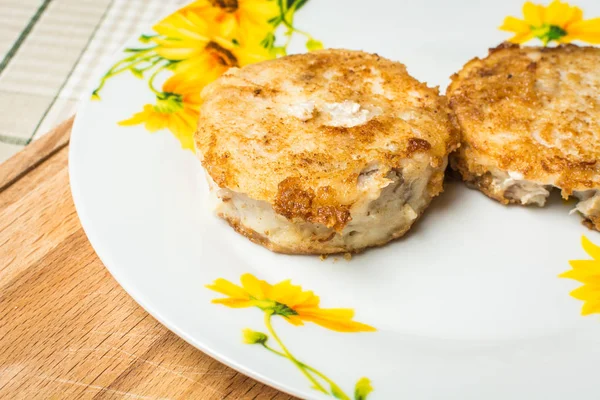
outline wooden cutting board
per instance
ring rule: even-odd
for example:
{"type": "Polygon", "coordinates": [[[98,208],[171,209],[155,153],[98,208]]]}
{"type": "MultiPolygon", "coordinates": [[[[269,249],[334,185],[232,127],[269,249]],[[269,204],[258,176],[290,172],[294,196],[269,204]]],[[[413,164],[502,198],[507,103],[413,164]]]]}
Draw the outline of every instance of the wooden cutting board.
{"type": "Polygon", "coordinates": [[[160,324],[132,300],[106,270],[89,243],[77,217],[71,197],[67,167],[69,134],[74,120],[70,119],[0,166],[0,399],[124,398],[141,399],[290,399],[293,398],[232,370],[192,347],[160,324]]]}

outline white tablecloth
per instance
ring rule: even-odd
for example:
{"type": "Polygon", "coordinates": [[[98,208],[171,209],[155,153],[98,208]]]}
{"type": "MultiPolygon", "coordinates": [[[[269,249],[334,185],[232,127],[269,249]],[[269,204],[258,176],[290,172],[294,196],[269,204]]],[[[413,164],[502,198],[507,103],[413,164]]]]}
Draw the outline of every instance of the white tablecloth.
{"type": "Polygon", "coordinates": [[[142,28],[158,19],[161,15],[176,9],[188,1],[184,0],[0,0],[0,163],[62,121],[75,113],[78,100],[88,86],[91,75],[98,66],[106,63],[117,49],[129,36],[141,32],[142,28]]]}

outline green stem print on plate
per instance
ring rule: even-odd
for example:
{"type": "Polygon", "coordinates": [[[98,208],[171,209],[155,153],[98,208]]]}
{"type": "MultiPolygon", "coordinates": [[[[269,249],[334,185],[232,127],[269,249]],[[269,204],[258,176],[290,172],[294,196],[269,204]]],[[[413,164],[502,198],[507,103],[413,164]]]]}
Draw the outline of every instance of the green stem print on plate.
{"type": "MultiPolygon", "coordinates": [[[[328,329],[340,332],[371,332],[377,329],[367,325],[353,320],[354,312],[350,309],[324,309],[319,306],[320,300],[312,291],[303,291],[300,286],[292,285],[289,279],[273,285],[258,279],[249,273],[241,276],[241,287],[221,278],[206,287],[228,297],[213,299],[213,303],[220,304],[234,308],[256,307],[264,312],[264,321],[268,334],[247,329],[243,329],[243,339],[246,344],[259,344],[272,353],[288,360],[306,377],[315,390],[342,400],[351,400],[350,396],[327,375],[295,357],[289,350],[275,331],[271,321],[274,316],[280,316],[293,325],[297,326],[302,325],[306,322],[311,322],[328,329]],[[271,337],[276,343],[280,350],[275,349],[266,343],[271,337]]],[[[373,388],[368,378],[363,377],[356,383],[353,395],[354,400],[365,400],[373,388]]]]}
{"type": "Polygon", "coordinates": [[[147,79],[148,88],[156,97],[155,104],[145,104],[141,111],[118,123],[123,126],[143,124],[148,131],[153,132],[162,129],[169,129],[185,149],[193,150],[193,134],[196,128],[200,103],[200,93],[205,85],[213,81],[231,67],[241,67],[245,65],[286,55],[292,38],[296,34],[305,37],[305,45],[308,50],[322,49],[322,44],[308,33],[297,28],[294,23],[294,15],[309,0],[241,0],[231,1],[197,0],[165,18],[153,27],[154,33],[138,37],[141,47],[124,49],[125,57],[118,61],[105,73],[92,93],[92,99],[100,100],[102,91],[108,80],[127,71],[141,79],[147,79]],[[280,26],[283,30],[286,39],[283,44],[277,44],[276,32],[280,26]]]}

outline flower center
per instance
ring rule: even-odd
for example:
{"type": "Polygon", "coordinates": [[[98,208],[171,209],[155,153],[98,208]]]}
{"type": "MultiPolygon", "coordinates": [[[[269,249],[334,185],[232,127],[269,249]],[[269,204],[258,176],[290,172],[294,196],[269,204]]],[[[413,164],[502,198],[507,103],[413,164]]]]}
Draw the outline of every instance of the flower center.
{"type": "Polygon", "coordinates": [[[272,300],[259,300],[252,298],[254,300],[254,304],[259,308],[264,311],[271,311],[273,315],[278,315],[286,317],[293,315],[298,315],[297,311],[286,305],[272,300]]]}
{"type": "Polygon", "coordinates": [[[184,108],[183,104],[183,100],[181,95],[175,93],[171,93],[167,92],[157,97],[157,102],[154,108],[157,112],[162,113],[168,114],[173,113],[179,111],[184,108]]]}
{"type": "Polygon", "coordinates": [[[544,42],[545,45],[552,41],[556,41],[563,37],[567,35],[567,31],[560,27],[556,25],[551,25],[545,24],[539,27],[531,27],[532,30],[535,36],[536,37],[544,42]]]}
{"type": "Polygon", "coordinates": [[[275,305],[272,307],[274,314],[280,315],[286,317],[292,315],[297,315],[298,313],[287,305],[281,303],[275,302],[275,305]]]}
{"type": "Polygon", "coordinates": [[[205,49],[209,54],[215,58],[218,63],[224,66],[229,67],[238,67],[238,59],[234,56],[232,52],[224,48],[215,42],[210,41],[206,46],[205,49]]]}
{"type": "Polygon", "coordinates": [[[231,13],[235,12],[238,8],[238,0],[209,0],[212,6],[221,8],[222,9],[226,12],[231,13]]]}

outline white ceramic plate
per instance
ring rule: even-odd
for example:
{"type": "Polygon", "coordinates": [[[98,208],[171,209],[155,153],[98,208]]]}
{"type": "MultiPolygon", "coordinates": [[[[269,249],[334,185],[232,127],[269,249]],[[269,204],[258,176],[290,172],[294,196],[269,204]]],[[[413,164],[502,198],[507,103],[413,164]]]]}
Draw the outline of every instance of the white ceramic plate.
{"type": "MultiPolygon", "coordinates": [[[[303,398],[349,397],[358,399],[368,385],[363,379],[355,397],[355,384],[365,376],[373,389],[368,399],[600,399],[600,319],[580,316],[582,302],[568,295],[580,284],[557,276],[570,269],[569,260],[590,258],[581,247],[581,235],[600,245],[600,234],[585,229],[577,216],[569,215],[570,206],[554,196],[545,209],[505,207],[453,181],[405,238],[351,259],[277,255],[253,244],[211,214],[201,163],[166,129],[150,135],[143,125],[128,127],[116,125],[156,99],[147,84],[151,71],[162,63],[160,56],[135,64],[138,69],[149,68],[140,80],[126,72],[109,78],[100,93],[101,101],[83,100],[73,131],[69,161],[73,196],[82,224],[96,252],[121,285],[150,313],[191,344],[228,365],[263,382],[303,398]],[[247,328],[267,334],[270,348],[283,351],[265,324],[265,313],[256,307],[232,308],[210,301],[225,296],[205,287],[220,277],[237,284],[245,273],[274,285],[288,279],[321,297],[321,307],[355,309],[354,319],[377,329],[373,332],[339,332],[310,322],[295,327],[278,314],[271,318],[274,332],[300,364],[271,352],[259,344],[244,344],[241,331],[247,328]],[[329,393],[319,393],[307,376],[329,393]]],[[[444,89],[449,76],[474,56],[480,56],[510,35],[497,29],[506,15],[520,15],[520,1],[457,1],[311,0],[295,13],[294,26],[311,34],[326,46],[368,50],[405,63],[413,76],[444,89]]],[[[295,32],[287,52],[303,52],[306,38],[295,32]]],[[[600,16],[600,3],[579,1],[587,16],[600,16]]],[[[156,76],[156,88],[173,72],[167,68],[156,76]]],[[[125,47],[148,48],[152,43],[140,43],[135,37],[125,47]]],[[[118,53],[114,63],[136,53],[118,53]]],[[[262,0],[238,0],[247,6],[262,0]]],[[[103,66],[102,75],[113,66],[103,66]]]]}

